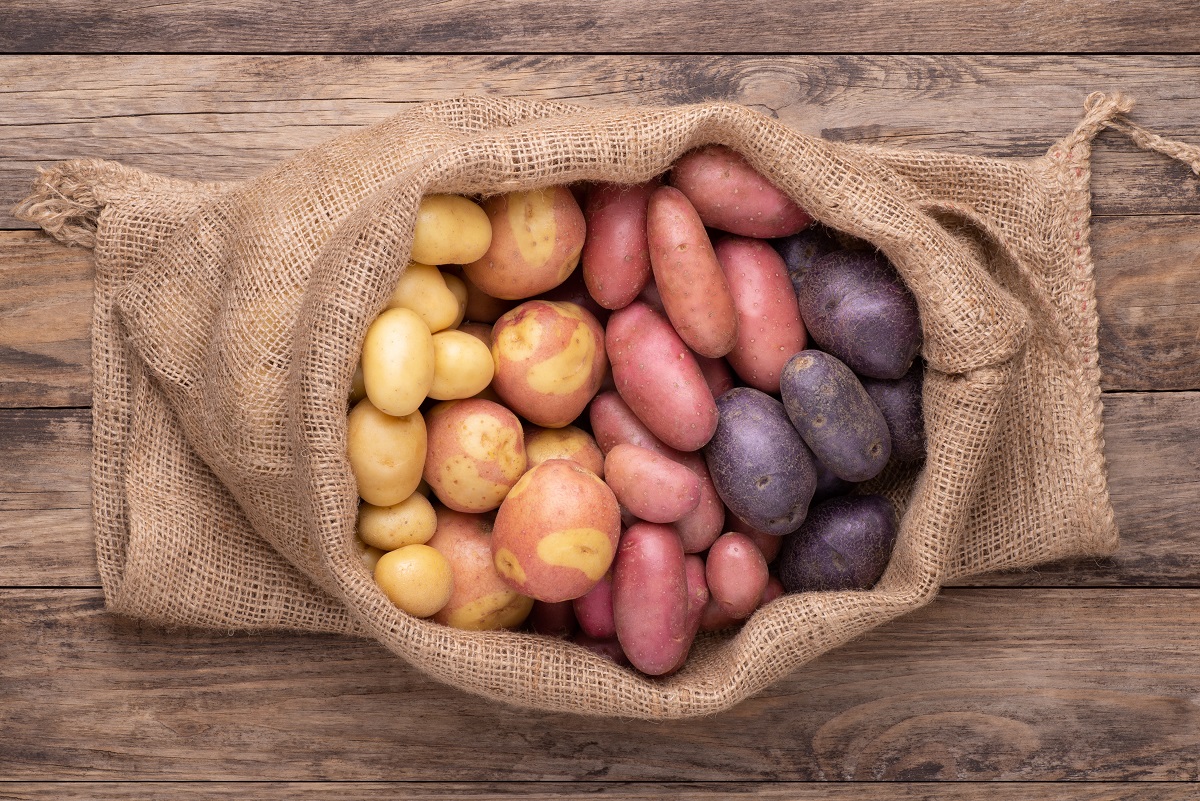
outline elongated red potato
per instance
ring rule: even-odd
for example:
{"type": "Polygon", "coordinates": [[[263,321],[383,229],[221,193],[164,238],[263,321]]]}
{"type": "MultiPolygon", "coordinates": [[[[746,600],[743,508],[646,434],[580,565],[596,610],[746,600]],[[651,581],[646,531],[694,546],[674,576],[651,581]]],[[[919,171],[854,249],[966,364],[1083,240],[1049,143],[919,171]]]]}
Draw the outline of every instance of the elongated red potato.
{"type": "Polygon", "coordinates": [[[694,451],[705,445],[715,432],[718,418],[716,405],[695,358],[668,321],[641,302],[635,302],[612,314],[606,334],[606,345],[616,387],[622,398],[653,434],[668,446],[684,451],[694,451]]]}
{"type": "Polygon", "coordinates": [[[608,309],[621,309],[634,300],[650,280],[651,268],[647,231],[647,209],[650,196],[660,182],[656,180],[638,185],[598,184],[591,187],[584,207],[587,235],[582,254],[582,273],[589,292],[598,304],[608,309]]]}
{"type": "Polygon", "coordinates": [[[693,204],[705,225],[739,235],[763,238],[785,237],[800,232],[812,224],[812,218],[786,195],[750,166],[740,154],[726,146],[713,144],[690,151],[677,161],[670,174],[670,183],[681,190],[693,204]]]}
{"type": "Polygon", "coordinates": [[[607,456],[605,481],[613,491],[621,505],[642,520],[655,523],[673,523],[698,507],[701,495],[701,481],[690,469],[650,449],[628,444],[621,444],[613,448],[607,456]]]}
{"type": "Polygon", "coordinates": [[[783,260],[766,241],[728,235],[718,240],[714,247],[719,263],[724,271],[737,308],[738,324],[737,342],[726,358],[735,371],[748,385],[767,393],[778,394],[780,390],[780,375],[791,357],[805,348],[807,339],[795,294],[783,260]]]}
{"type": "Polygon", "coordinates": [[[737,340],[737,314],[732,295],[701,219],[686,197],[676,189],[664,186],[657,188],[651,196],[648,209],[647,226],[653,275],[668,318],[684,342],[701,356],[722,357],[733,348],[737,340]]]}
{"type": "Polygon", "coordinates": [[[692,644],[699,630],[704,611],[709,603],[710,595],[706,580],[705,560],[697,555],[688,553],[685,557],[685,572],[688,600],[688,606],[686,622],[686,636],[688,643],[687,647],[682,653],[679,660],[669,673],[679,670],[686,662],[692,644]]]}
{"type": "Polygon", "coordinates": [[[589,636],[598,639],[610,639],[616,637],[616,627],[613,609],[612,575],[610,571],[590,591],[572,601],[574,614],[581,630],[589,636]]]}
{"type": "Polygon", "coordinates": [[[725,516],[725,507],[717,492],[704,459],[699,453],[678,451],[662,443],[638,418],[616,392],[606,392],[596,396],[589,409],[589,418],[597,443],[606,454],[621,443],[628,443],[655,451],[685,466],[698,476],[701,482],[701,497],[697,508],[671,525],[681,537],[686,554],[703,552],[722,533],[725,516]]]}
{"type": "Polygon", "coordinates": [[[617,637],[625,654],[635,668],[649,675],[661,675],[674,669],[686,654],[691,642],[688,632],[688,593],[685,557],[679,538],[668,526],[638,522],[622,535],[613,567],[613,600],[617,637]]]}

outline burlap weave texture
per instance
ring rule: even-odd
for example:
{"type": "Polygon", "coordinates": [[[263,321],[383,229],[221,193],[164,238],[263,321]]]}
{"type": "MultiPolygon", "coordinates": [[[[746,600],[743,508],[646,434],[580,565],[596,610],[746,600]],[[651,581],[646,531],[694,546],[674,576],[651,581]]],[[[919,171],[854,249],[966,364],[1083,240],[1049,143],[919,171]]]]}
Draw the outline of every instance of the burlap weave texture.
{"type": "Polygon", "coordinates": [[[1088,239],[1090,139],[1130,104],[1116,96],[1091,98],[1081,126],[1036,160],[1001,160],[826,142],[736,105],[603,109],[489,98],[463,98],[419,106],[390,120],[328,142],[244,183],[196,184],[154,176],[111,162],[71,161],[46,171],[21,213],[64,241],[96,248],[93,489],[98,561],[110,610],[160,623],[237,630],[284,629],[372,636],[416,667],[455,686],[505,702],[543,709],[661,719],[710,714],[729,708],[827,650],[931,600],[948,578],[1114,552],[1118,540],[1104,475],[1095,293],[1088,239]],[[927,460],[919,472],[890,470],[875,483],[903,506],[899,540],[887,573],[873,591],[788,595],[757,613],[735,636],[702,640],[682,671],[664,680],[637,676],[573,645],[528,634],[462,632],[408,617],[384,598],[352,549],[357,493],[345,454],[347,395],[363,337],[407,264],[415,209],[426,193],[489,194],[579,181],[640,182],[662,173],[686,150],[713,141],[731,146],[823,223],[874,244],[894,263],[918,300],[924,334],[927,460]]]}

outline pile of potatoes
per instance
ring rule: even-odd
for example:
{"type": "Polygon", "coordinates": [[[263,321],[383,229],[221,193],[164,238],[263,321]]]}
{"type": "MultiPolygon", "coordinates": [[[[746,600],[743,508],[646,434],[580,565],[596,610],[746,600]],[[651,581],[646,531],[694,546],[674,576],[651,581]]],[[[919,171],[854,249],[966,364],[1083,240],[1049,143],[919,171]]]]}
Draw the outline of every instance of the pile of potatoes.
{"type": "Polygon", "coordinates": [[[641,185],[561,186],[484,198],[429,196],[420,204],[410,263],[384,310],[366,332],[348,420],[348,455],[361,495],[357,546],[383,592],[403,611],[462,629],[526,628],[573,641],[649,675],[667,675],[683,665],[697,633],[733,627],[785,592],[871,588],[887,567],[896,534],[896,512],[884,497],[855,490],[893,461],[916,462],[924,457],[919,318],[915,301],[887,261],[863,244],[822,228],[733,151],[715,144],[686,153],[668,174],[641,185]]]}

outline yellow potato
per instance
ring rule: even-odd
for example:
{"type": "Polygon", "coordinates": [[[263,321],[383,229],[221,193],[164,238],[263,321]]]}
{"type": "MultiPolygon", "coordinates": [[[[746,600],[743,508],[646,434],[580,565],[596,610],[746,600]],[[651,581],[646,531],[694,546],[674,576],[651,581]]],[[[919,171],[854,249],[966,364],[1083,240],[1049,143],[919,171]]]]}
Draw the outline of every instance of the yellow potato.
{"type": "Polygon", "coordinates": [[[421,481],[428,445],[427,428],[419,411],[402,417],[387,415],[374,406],[369,398],[361,401],[350,411],[347,423],[348,457],[357,482],[360,498],[376,506],[391,506],[404,500],[414,493],[421,481]]]}
{"type": "Polygon", "coordinates": [[[460,311],[465,311],[465,285],[462,303],[449,287],[442,274],[436,267],[412,261],[401,277],[387,304],[387,308],[405,308],[413,311],[422,319],[432,333],[453,327],[461,320],[460,311]]]}
{"type": "Polygon", "coordinates": [[[564,459],[575,462],[603,479],[604,473],[604,454],[591,436],[575,426],[553,429],[530,425],[525,428],[525,442],[528,464],[530,469],[543,462],[552,459],[564,459]]]}
{"type": "Polygon", "coordinates": [[[448,195],[434,195],[423,198],[417,213],[411,257],[415,261],[430,265],[461,264],[476,261],[487,252],[492,236],[491,223],[486,212],[477,204],[464,197],[448,195]]]}
{"type": "Polygon", "coordinates": [[[465,318],[469,294],[465,281],[458,276],[451,273],[443,273],[442,276],[447,287],[454,295],[459,304],[459,310],[455,320],[450,327],[457,329],[462,323],[465,318]]]}
{"type": "Polygon", "coordinates": [[[427,396],[434,377],[434,346],[429,328],[416,313],[408,309],[398,308],[384,311],[368,329],[363,345],[362,360],[365,387],[367,396],[377,408],[393,416],[402,417],[416,411],[427,396]]]}
{"type": "Polygon", "coordinates": [[[433,335],[434,355],[434,376],[429,391],[429,397],[438,400],[447,400],[469,398],[481,392],[491,383],[494,371],[494,363],[490,348],[470,333],[454,330],[440,331],[433,335]]]}
{"type": "Polygon", "coordinates": [[[373,574],[380,558],[384,555],[384,551],[376,547],[370,546],[357,537],[354,537],[354,544],[356,552],[367,570],[373,574]]]}
{"type": "Polygon", "coordinates": [[[410,496],[394,506],[380,507],[365,503],[360,506],[358,518],[358,536],[365,543],[385,551],[391,551],[407,545],[427,543],[435,532],[437,521],[433,506],[427,498],[417,491],[410,496]]]}
{"type": "Polygon", "coordinates": [[[454,582],[452,569],[446,558],[435,549],[423,544],[412,544],[384,554],[379,560],[374,573],[375,580],[390,600],[400,609],[416,617],[429,617],[444,607],[451,597],[454,582]]]}

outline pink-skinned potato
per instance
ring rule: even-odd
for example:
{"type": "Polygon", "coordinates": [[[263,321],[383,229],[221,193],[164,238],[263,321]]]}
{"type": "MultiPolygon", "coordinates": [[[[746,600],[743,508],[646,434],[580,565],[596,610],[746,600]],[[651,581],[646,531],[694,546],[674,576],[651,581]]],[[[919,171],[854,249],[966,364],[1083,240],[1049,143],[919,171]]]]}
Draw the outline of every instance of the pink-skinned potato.
{"type": "Polygon", "coordinates": [[[606,334],[606,345],[615,383],[620,396],[653,434],[665,444],[680,451],[694,451],[704,446],[715,432],[718,420],[717,407],[695,358],[668,321],[643,303],[635,302],[612,314],[606,334]]]}
{"type": "Polygon", "coordinates": [[[727,516],[726,522],[728,530],[746,535],[760,551],[768,564],[772,562],[778,555],[782,547],[783,537],[763,532],[749,525],[730,512],[727,516]]]}
{"type": "Polygon", "coordinates": [[[714,248],[733,295],[738,318],[738,336],[736,344],[726,357],[727,361],[747,385],[771,394],[780,392],[780,375],[791,357],[806,347],[807,338],[794,291],[783,260],[773,247],[761,240],[727,235],[717,241],[714,248]]]}
{"type": "Polygon", "coordinates": [[[525,472],[527,465],[521,422],[512,411],[493,401],[476,398],[438,403],[426,415],[428,434],[428,449],[424,467],[424,478],[442,503],[454,510],[469,513],[480,513],[495,510],[525,472]]]}
{"type": "Polygon", "coordinates": [[[697,356],[697,362],[712,395],[715,399],[736,386],[734,378],[726,359],[697,356]]]}
{"type": "Polygon", "coordinates": [[[757,607],[768,582],[769,574],[767,562],[758,548],[747,535],[736,532],[727,532],[717,539],[710,548],[705,562],[707,586],[712,597],[724,613],[735,619],[743,619],[749,616],[757,607]]]}
{"type": "Polygon", "coordinates": [[[802,231],[812,223],[812,217],[774,185],[750,166],[742,155],[723,145],[712,144],[690,151],[676,162],[670,174],[670,183],[688,197],[706,226],[744,236],[763,238],[785,237],[802,231]]]}
{"type": "Polygon", "coordinates": [[[722,357],[733,348],[737,340],[737,313],[730,290],[701,219],[683,194],[672,187],[661,186],[651,195],[648,209],[647,228],[653,277],[667,317],[682,340],[699,355],[710,357],[722,357]]]}
{"type": "Polygon", "coordinates": [[[612,564],[620,534],[620,510],[617,500],[606,484],[593,473],[571,461],[555,459],[540,463],[520,478],[497,511],[492,540],[494,561],[497,569],[513,589],[541,601],[555,602],[575,599],[591,590],[604,576],[612,564]]]}
{"type": "Polygon", "coordinates": [[[688,587],[685,555],[679,538],[670,527],[642,522],[630,527],[622,537],[613,569],[613,601],[618,640],[632,665],[647,675],[662,675],[674,670],[686,654],[691,642],[688,630],[688,587]]]}
{"type": "Polygon", "coordinates": [[[594,316],[574,303],[534,300],[522,304],[502,316],[493,327],[492,354],[495,369],[492,387],[511,409],[537,425],[550,428],[559,428],[569,425],[582,413],[603,382],[608,366],[604,330],[594,316]]]}
{"type": "Polygon", "coordinates": [[[612,576],[610,571],[588,592],[572,601],[575,618],[578,622],[580,629],[589,636],[598,639],[610,639],[616,637],[616,627],[613,609],[612,576]]]}
{"type": "Polygon", "coordinates": [[[701,482],[698,476],[686,467],[652,450],[630,444],[621,444],[611,449],[606,458],[606,482],[613,491],[620,504],[641,520],[654,523],[671,523],[677,521],[697,507],[700,501],[701,482]]]}
{"type": "Polygon", "coordinates": [[[651,268],[647,230],[647,213],[649,197],[660,183],[658,179],[638,185],[598,184],[591,188],[584,209],[587,226],[587,237],[582,254],[582,273],[589,292],[599,305],[608,309],[621,309],[634,300],[650,280],[651,268]]]}
{"type": "Polygon", "coordinates": [[[460,513],[444,507],[437,507],[437,529],[427,544],[442,554],[450,564],[454,579],[450,600],[432,617],[436,622],[455,628],[471,630],[487,630],[517,627],[527,618],[533,605],[533,599],[519,594],[507,585],[496,570],[492,558],[491,538],[492,526],[490,515],[460,513]]]}
{"type": "Polygon", "coordinates": [[[670,673],[678,671],[684,664],[690,652],[691,646],[700,629],[702,618],[711,596],[707,586],[705,560],[697,555],[688,553],[685,557],[685,571],[688,599],[688,605],[685,636],[688,641],[688,646],[684,651],[670,673]]]}
{"type": "Polygon", "coordinates": [[[724,505],[713,483],[705,460],[699,453],[678,451],[667,446],[651,433],[616,392],[606,392],[596,396],[589,408],[589,420],[598,445],[607,453],[619,444],[626,443],[649,449],[683,465],[693,472],[701,481],[700,500],[696,508],[671,525],[680,537],[686,553],[698,553],[706,550],[722,532],[726,514],[724,505]]]}
{"type": "Polygon", "coordinates": [[[578,265],[585,238],[585,218],[576,199],[566,186],[556,186],[543,189],[508,193],[487,198],[482,205],[492,224],[492,242],[483,258],[463,266],[465,275],[481,290],[494,298],[512,300],[532,297],[559,285],[568,278],[578,265]]]}

